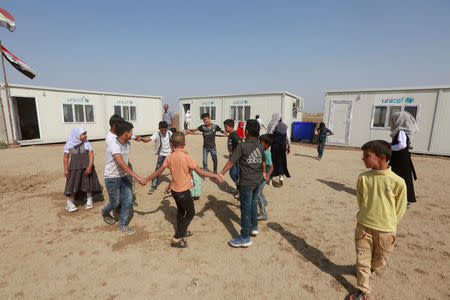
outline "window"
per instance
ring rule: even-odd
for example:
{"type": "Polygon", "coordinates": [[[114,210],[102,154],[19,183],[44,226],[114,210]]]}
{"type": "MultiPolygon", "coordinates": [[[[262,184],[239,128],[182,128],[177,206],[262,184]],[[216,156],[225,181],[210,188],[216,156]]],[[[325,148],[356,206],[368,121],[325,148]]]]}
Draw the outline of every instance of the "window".
{"type": "Polygon", "coordinates": [[[86,122],[94,122],[94,112],[93,105],[85,105],[85,112],[86,122]]]}
{"type": "Polygon", "coordinates": [[[211,120],[216,120],[216,107],[214,106],[201,106],[200,109],[200,120],[203,113],[208,113],[210,116],[211,120]]]}
{"type": "Polygon", "coordinates": [[[63,119],[64,123],[84,123],[95,122],[94,107],[93,105],[75,104],[64,104],[62,105],[63,113],[63,119]]]}
{"type": "Polygon", "coordinates": [[[251,117],[251,106],[231,106],[230,109],[230,119],[234,120],[235,121],[245,121],[250,119],[251,117]]]}
{"type": "Polygon", "coordinates": [[[390,120],[393,114],[397,112],[406,111],[410,113],[417,120],[419,113],[419,106],[408,106],[402,105],[404,106],[374,106],[372,118],[372,128],[378,128],[385,129],[390,127],[390,120]]]}
{"type": "Polygon", "coordinates": [[[77,104],[74,105],[75,111],[75,121],[79,123],[84,122],[85,118],[84,117],[84,109],[83,105],[77,104]]]}
{"type": "Polygon", "coordinates": [[[114,106],[114,113],[119,115],[127,121],[136,121],[136,115],[137,115],[135,106],[123,106],[118,105],[114,106]]]}
{"type": "Polygon", "coordinates": [[[74,121],[73,116],[73,105],[71,104],[63,104],[63,116],[64,122],[72,122],[74,121]]]}
{"type": "Polygon", "coordinates": [[[292,115],[293,119],[297,119],[298,115],[298,112],[302,110],[302,108],[300,106],[300,100],[298,99],[297,98],[293,104],[293,106],[292,115]]]}

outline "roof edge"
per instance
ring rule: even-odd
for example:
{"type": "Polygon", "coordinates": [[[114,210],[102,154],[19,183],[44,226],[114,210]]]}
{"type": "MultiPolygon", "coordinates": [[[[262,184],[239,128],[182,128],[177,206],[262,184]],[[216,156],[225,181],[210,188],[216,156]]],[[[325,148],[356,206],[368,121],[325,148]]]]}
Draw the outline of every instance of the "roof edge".
{"type": "MultiPolygon", "coordinates": [[[[143,95],[139,94],[127,94],[108,92],[99,91],[83,90],[75,89],[57,88],[53,87],[37,86],[28,85],[14,84],[8,84],[8,87],[13,88],[20,88],[38,90],[54,91],[69,92],[87,93],[101,95],[122,96],[130,97],[149,98],[161,99],[162,101],[162,96],[143,95]]],[[[3,89],[5,85],[6,84],[0,84],[1,88],[3,89]]]]}
{"type": "Polygon", "coordinates": [[[419,90],[433,90],[450,89],[450,85],[441,85],[439,86],[427,86],[411,87],[407,87],[385,88],[365,89],[361,89],[333,90],[327,90],[326,89],[325,94],[334,93],[347,93],[368,92],[383,92],[398,91],[419,90]]]}
{"type": "Polygon", "coordinates": [[[199,96],[179,97],[179,100],[190,99],[203,99],[208,98],[227,97],[248,96],[253,96],[272,95],[287,95],[292,97],[296,99],[304,99],[291,93],[285,91],[283,92],[275,92],[257,93],[253,93],[233,94],[215,95],[199,96]]]}

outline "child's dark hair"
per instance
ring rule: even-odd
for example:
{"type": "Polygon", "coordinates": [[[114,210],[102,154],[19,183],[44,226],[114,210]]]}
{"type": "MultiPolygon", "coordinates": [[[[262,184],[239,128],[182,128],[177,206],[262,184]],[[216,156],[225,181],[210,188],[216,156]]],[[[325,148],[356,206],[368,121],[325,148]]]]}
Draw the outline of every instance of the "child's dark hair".
{"type": "Polygon", "coordinates": [[[320,128],[325,128],[325,123],[324,122],[320,122],[319,127],[320,128]]]}
{"type": "Polygon", "coordinates": [[[234,120],[230,119],[227,119],[223,122],[224,126],[233,127],[234,129],[234,120]]]}
{"type": "Polygon", "coordinates": [[[114,114],[110,117],[109,122],[110,127],[111,129],[114,125],[118,125],[116,124],[125,120],[121,117],[121,116],[117,114],[114,114]]]}
{"type": "Polygon", "coordinates": [[[273,142],[273,136],[270,134],[263,134],[265,135],[261,135],[259,138],[260,141],[263,142],[269,146],[271,146],[273,142]]]}
{"type": "Polygon", "coordinates": [[[172,136],[172,137],[171,141],[174,147],[176,147],[184,144],[185,142],[185,136],[183,132],[175,132],[172,136]]]}
{"type": "Polygon", "coordinates": [[[173,134],[177,132],[177,129],[173,127],[171,128],[170,129],[170,130],[172,133],[173,134]]]}
{"type": "Polygon", "coordinates": [[[250,136],[255,138],[259,136],[260,129],[260,125],[258,121],[253,119],[251,119],[247,121],[245,129],[248,133],[250,136]]]}
{"type": "Polygon", "coordinates": [[[383,140],[374,140],[366,143],[361,147],[361,150],[367,150],[374,153],[377,157],[380,157],[381,155],[385,155],[387,163],[390,160],[391,156],[391,147],[389,143],[383,140]]]}
{"type": "Polygon", "coordinates": [[[204,113],[202,114],[201,115],[201,119],[206,118],[210,118],[210,117],[209,113],[204,113]]]}
{"type": "Polygon", "coordinates": [[[259,115],[257,115],[256,114],[255,119],[258,119],[259,117],[259,115]]]}
{"type": "Polygon", "coordinates": [[[126,131],[129,131],[133,129],[134,128],[133,124],[127,121],[123,121],[116,124],[116,135],[119,137],[123,135],[126,131]]]}
{"type": "Polygon", "coordinates": [[[162,129],[167,128],[169,127],[167,122],[165,121],[160,121],[159,124],[159,128],[162,129]]]}

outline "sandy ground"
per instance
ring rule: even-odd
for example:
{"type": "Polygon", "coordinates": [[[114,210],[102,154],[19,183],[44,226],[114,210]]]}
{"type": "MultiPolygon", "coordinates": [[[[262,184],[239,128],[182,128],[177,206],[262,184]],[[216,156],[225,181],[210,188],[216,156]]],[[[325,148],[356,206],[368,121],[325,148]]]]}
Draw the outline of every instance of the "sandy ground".
{"type": "MultiPolygon", "coordinates": [[[[163,198],[162,192],[170,177],[166,171],[158,191],[150,197],[147,193],[149,187],[136,187],[135,193],[138,204],[131,226],[138,232],[131,237],[118,233],[117,227],[104,224],[99,211],[109,201],[105,189],[103,195],[105,201],[96,203],[94,209],[86,211],[83,204],[76,213],[65,212],[64,183],[62,160],[62,145],[33,146],[0,151],[0,299],[23,298],[59,299],[66,298],[132,299],[167,298],[247,299],[251,298],[282,299],[343,299],[354,287],[356,280],[354,273],[354,232],[356,211],[355,186],[357,175],[364,170],[360,151],[326,148],[324,159],[319,162],[312,158],[317,154],[314,147],[296,144],[288,159],[292,177],[286,180],[284,187],[267,187],[269,221],[259,223],[260,235],[253,239],[253,246],[246,249],[233,249],[226,242],[240,231],[239,203],[231,194],[231,178],[219,186],[210,180],[204,180],[202,197],[195,202],[197,214],[190,227],[194,234],[187,249],[176,249],[168,247],[176,217],[175,203],[171,197],[163,198]]],[[[450,160],[436,157],[413,156],[419,178],[416,184],[418,203],[411,206],[398,228],[397,245],[388,265],[381,273],[372,276],[374,299],[450,299],[450,238],[449,234],[450,212],[450,160]]],[[[155,167],[155,157],[152,153],[153,145],[133,142],[131,159],[138,174],[149,175],[155,167]]],[[[95,161],[102,184],[105,155],[104,142],[94,142],[95,161]]],[[[191,134],[187,141],[187,150],[201,164],[201,136],[191,134]]],[[[218,136],[219,169],[225,164],[226,139],[218,136]]]]}

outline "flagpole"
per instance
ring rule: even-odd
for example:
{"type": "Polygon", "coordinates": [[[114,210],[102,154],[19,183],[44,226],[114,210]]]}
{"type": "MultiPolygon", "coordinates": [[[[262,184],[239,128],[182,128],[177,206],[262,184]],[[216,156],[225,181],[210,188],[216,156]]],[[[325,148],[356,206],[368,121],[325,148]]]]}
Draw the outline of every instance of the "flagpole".
{"type": "MultiPolygon", "coordinates": [[[[3,71],[4,75],[5,87],[7,101],[9,117],[10,125],[11,126],[12,140],[13,144],[17,144],[17,143],[14,136],[14,130],[13,126],[12,119],[10,104],[9,90],[6,77],[6,74],[4,62],[4,56],[2,48],[1,51],[1,58],[3,71]]],[[[0,49],[2,45],[0,40],[0,49]]]]}
{"type": "MultiPolygon", "coordinates": [[[[5,132],[5,135],[6,139],[8,145],[9,143],[9,138],[7,128],[5,116],[3,102],[1,97],[1,93],[0,96],[1,112],[2,114],[3,124],[5,132]]],[[[1,50],[1,40],[0,42],[0,52],[1,50]]]]}

